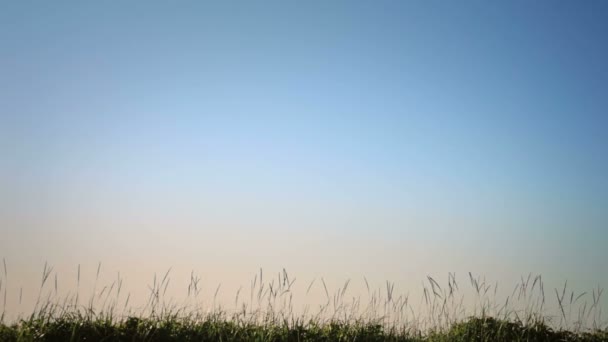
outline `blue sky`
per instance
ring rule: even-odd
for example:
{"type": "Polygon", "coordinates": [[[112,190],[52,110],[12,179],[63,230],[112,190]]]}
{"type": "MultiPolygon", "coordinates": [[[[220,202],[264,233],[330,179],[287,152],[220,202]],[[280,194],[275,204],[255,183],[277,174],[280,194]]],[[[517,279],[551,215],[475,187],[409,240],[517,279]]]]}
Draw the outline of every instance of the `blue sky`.
{"type": "Polygon", "coordinates": [[[162,2],[32,3],[23,1],[0,5],[0,195],[1,253],[17,264],[40,266],[45,259],[68,265],[89,260],[116,260],[116,267],[161,262],[191,264],[207,262],[213,267],[248,273],[260,267],[290,267],[310,273],[343,270],[398,280],[401,275],[470,270],[510,279],[534,271],[556,280],[577,279],[582,287],[608,282],[603,268],[608,257],[608,133],[607,59],[608,7],[603,1],[511,1],[502,3],[409,1],[357,2],[162,2]],[[209,243],[207,252],[196,249],[197,241],[209,243]],[[160,257],[154,252],[163,247],[171,257],[160,257]],[[292,248],[277,247],[276,240],[292,248]],[[412,259],[417,266],[402,265],[412,259]]]}

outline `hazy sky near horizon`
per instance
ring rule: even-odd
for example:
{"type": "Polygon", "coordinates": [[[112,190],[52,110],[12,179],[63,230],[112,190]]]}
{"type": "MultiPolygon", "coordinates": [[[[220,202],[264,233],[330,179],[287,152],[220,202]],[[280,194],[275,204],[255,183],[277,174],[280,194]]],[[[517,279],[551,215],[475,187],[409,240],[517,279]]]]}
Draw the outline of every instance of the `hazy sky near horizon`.
{"type": "Polygon", "coordinates": [[[420,279],[424,274],[472,271],[507,280],[532,271],[560,282],[566,278],[584,287],[607,285],[608,235],[608,3],[600,1],[459,1],[156,2],[39,2],[17,1],[0,4],[0,257],[5,257],[22,279],[37,279],[44,260],[67,267],[101,261],[116,269],[150,272],[172,266],[196,267],[219,274],[253,272],[259,267],[291,269],[306,274],[333,274],[342,278],[364,275],[377,279],[420,279]]]}

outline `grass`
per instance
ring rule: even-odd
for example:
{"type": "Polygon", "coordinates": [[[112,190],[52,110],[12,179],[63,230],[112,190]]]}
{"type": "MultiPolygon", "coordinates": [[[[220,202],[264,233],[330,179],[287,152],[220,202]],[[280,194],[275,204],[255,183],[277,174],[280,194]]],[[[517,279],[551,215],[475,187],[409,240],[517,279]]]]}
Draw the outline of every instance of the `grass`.
{"type": "MultiPolygon", "coordinates": [[[[169,270],[161,277],[154,277],[146,305],[136,310],[129,308],[130,294],[121,293],[122,279],[118,278],[111,284],[98,289],[99,265],[92,297],[83,303],[79,297],[80,271],[79,266],[76,292],[63,297],[58,295],[56,274],[45,264],[35,306],[30,315],[9,320],[5,316],[8,274],[5,262],[3,276],[0,280],[3,308],[0,318],[0,341],[271,341],[608,341],[608,327],[601,319],[601,288],[578,294],[567,290],[567,284],[546,294],[541,276],[523,278],[506,299],[497,304],[497,284],[491,284],[481,278],[468,274],[468,287],[473,295],[472,308],[464,305],[464,293],[454,274],[449,274],[447,284],[443,285],[429,276],[423,286],[421,304],[416,311],[408,295],[397,295],[393,283],[387,282],[375,291],[364,277],[367,298],[348,296],[350,280],[331,293],[324,279],[307,283],[306,294],[316,285],[325,296],[326,302],[312,310],[308,305],[302,310],[296,310],[292,300],[295,281],[284,270],[271,280],[265,280],[262,271],[253,278],[247,297],[240,288],[235,295],[233,311],[215,304],[221,286],[216,287],[205,311],[201,305],[181,305],[164,298],[170,282],[169,270]],[[556,315],[550,315],[546,308],[550,300],[556,303],[556,315]]],[[[187,294],[189,301],[198,302],[201,286],[200,278],[191,273],[187,294]]],[[[19,302],[23,294],[19,290],[19,302]]]]}
{"type": "Polygon", "coordinates": [[[131,317],[118,321],[102,317],[95,318],[68,314],[52,319],[39,318],[20,321],[11,325],[0,324],[0,341],[15,341],[608,341],[608,331],[583,332],[577,333],[562,330],[556,331],[539,322],[525,327],[519,322],[502,321],[492,318],[472,318],[456,324],[444,331],[431,331],[426,334],[404,330],[386,330],[381,324],[329,322],[320,325],[314,322],[270,322],[263,324],[240,322],[220,316],[199,320],[181,317],[145,318],[131,317]]]}

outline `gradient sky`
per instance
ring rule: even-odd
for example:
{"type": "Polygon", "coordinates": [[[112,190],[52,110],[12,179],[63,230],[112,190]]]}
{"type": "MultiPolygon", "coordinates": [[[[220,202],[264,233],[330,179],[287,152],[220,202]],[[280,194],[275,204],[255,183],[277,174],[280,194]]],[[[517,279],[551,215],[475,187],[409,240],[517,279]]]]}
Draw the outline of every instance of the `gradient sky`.
{"type": "Polygon", "coordinates": [[[608,113],[608,3],[600,1],[435,2],[431,1],[207,2],[39,2],[17,1],[0,4],[0,254],[13,268],[14,283],[37,280],[45,260],[64,270],[103,262],[111,269],[150,274],[170,266],[201,269],[219,278],[283,267],[306,276],[333,274],[337,279],[361,276],[418,284],[425,275],[473,271],[507,282],[533,271],[559,283],[566,279],[584,288],[608,283],[608,113]]]}

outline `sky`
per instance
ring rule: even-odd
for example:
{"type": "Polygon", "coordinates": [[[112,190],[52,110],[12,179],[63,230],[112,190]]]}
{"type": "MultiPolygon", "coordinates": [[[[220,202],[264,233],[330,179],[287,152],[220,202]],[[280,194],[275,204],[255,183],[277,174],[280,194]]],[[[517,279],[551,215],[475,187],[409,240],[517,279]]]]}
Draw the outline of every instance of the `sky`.
{"type": "Polygon", "coordinates": [[[565,280],[583,289],[608,285],[608,178],[608,95],[608,5],[601,1],[516,1],[500,2],[390,1],[136,2],[39,2],[19,1],[0,4],[0,254],[8,263],[10,285],[37,288],[45,260],[70,277],[80,263],[93,274],[99,261],[108,272],[121,271],[136,284],[151,280],[151,274],[173,267],[178,272],[193,269],[228,283],[253,275],[260,267],[271,270],[285,268],[307,279],[322,276],[340,281],[364,276],[376,281],[393,280],[403,289],[415,288],[426,275],[465,274],[470,271],[508,284],[531,272],[560,285],[565,280]]]}

